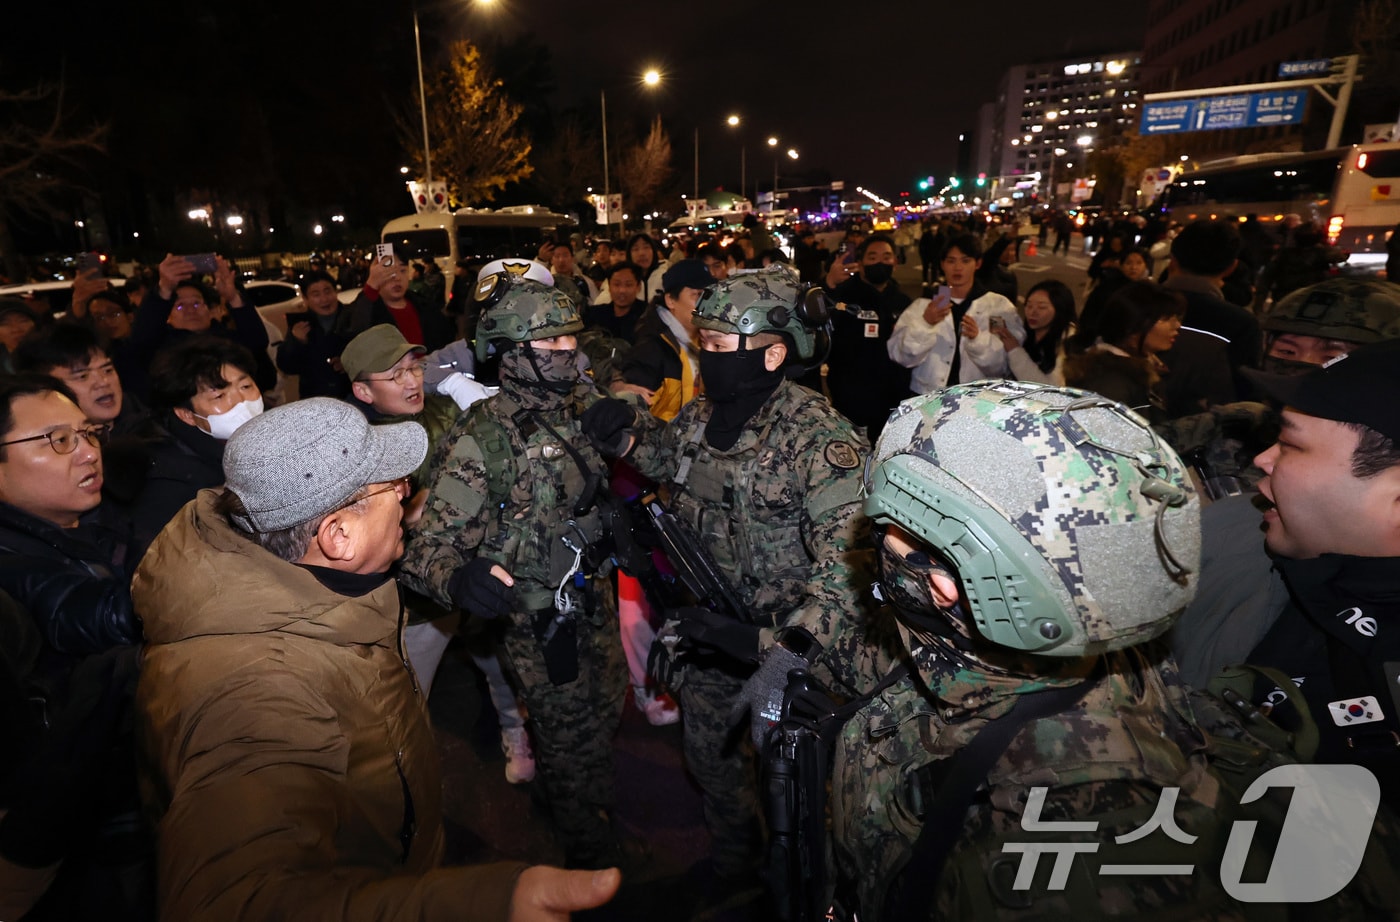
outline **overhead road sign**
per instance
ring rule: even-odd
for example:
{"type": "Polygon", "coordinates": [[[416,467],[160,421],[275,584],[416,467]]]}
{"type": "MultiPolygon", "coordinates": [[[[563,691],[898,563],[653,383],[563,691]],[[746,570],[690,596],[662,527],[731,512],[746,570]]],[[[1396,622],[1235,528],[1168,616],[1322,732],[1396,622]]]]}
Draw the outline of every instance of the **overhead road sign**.
{"type": "Polygon", "coordinates": [[[1139,129],[1142,134],[1158,134],[1298,124],[1303,120],[1307,96],[1306,90],[1285,91],[1228,95],[1144,103],[1139,129]]]}
{"type": "Polygon", "coordinates": [[[1321,61],[1290,62],[1290,66],[1326,68],[1325,72],[1305,75],[1287,80],[1145,94],[1142,98],[1141,133],[1151,134],[1233,127],[1273,126],[1294,124],[1302,120],[1305,100],[1310,90],[1316,91],[1333,109],[1325,147],[1338,147],[1354,85],[1363,79],[1359,73],[1360,55],[1352,54],[1321,61]],[[1214,101],[1203,110],[1195,103],[1183,110],[1180,106],[1185,100],[1214,101]],[[1248,96],[1249,102],[1241,123],[1239,98],[1248,96]],[[1335,96],[1328,90],[1335,86],[1335,96]]]}

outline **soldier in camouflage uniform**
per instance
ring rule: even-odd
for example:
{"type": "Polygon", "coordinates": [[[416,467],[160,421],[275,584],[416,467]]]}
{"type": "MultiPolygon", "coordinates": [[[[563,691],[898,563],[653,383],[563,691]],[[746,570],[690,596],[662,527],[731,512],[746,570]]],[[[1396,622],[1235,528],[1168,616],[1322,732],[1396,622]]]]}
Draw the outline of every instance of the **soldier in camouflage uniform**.
{"type": "Polygon", "coordinates": [[[1261,320],[1264,338],[1264,371],[1283,374],[1304,374],[1319,365],[1368,343],[1400,338],[1400,283],[1378,279],[1336,278],[1297,290],[1276,303],[1261,320]]]}
{"type": "Polygon", "coordinates": [[[1157,911],[1197,920],[1210,912],[1185,909],[1200,877],[1109,877],[1093,873],[1104,863],[1190,863],[1183,846],[1157,832],[1149,844],[1115,846],[1113,838],[1147,821],[1163,787],[1181,787],[1175,816],[1182,829],[1211,812],[1217,790],[1198,751],[1202,743],[1173,667],[1144,643],[1165,631],[1193,594],[1199,553],[1199,505],[1180,462],[1137,415],[1094,394],[1017,382],[985,382],[958,386],[903,404],[887,425],[868,470],[866,508],[879,544],[882,596],[891,603],[910,662],[910,673],[877,695],[841,729],[832,782],[833,831],[839,870],[856,894],[860,919],[1062,919],[1157,911]],[[950,773],[949,763],[984,727],[1060,688],[1062,709],[1022,723],[1004,748],[993,752],[980,796],[958,803],[948,848],[924,867],[915,856],[925,816],[950,773]],[[1075,854],[1064,890],[1047,889],[1044,863],[1030,891],[1010,887],[1023,856],[1003,853],[1003,844],[1048,839],[1098,844],[1097,854],[1075,854]],[[1038,816],[1046,820],[1099,820],[1097,831],[1035,835],[1020,828],[1034,786],[1049,788],[1038,816]]]}
{"type": "MultiPolygon", "coordinates": [[[[848,628],[874,573],[860,507],[860,472],[869,446],[823,396],[789,381],[784,368],[816,358],[816,336],[809,324],[820,322],[824,302],[811,301],[792,273],[777,269],[738,274],[705,291],[693,313],[701,344],[700,367],[706,394],[686,405],[672,421],[663,424],[638,405],[615,400],[600,402],[585,425],[601,444],[615,444],[623,426],[636,431],[636,447],[627,460],[668,489],[671,506],[707,546],[752,620],[747,624],[693,609],[673,628],[685,653],[679,691],[687,765],[701,787],[715,875],[726,881],[752,880],[759,863],[760,843],[752,749],[731,730],[731,711],[760,651],[772,644],[774,628],[804,626],[820,641],[859,635],[848,628]]],[[[840,645],[832,645],[816,663],[816,673],[844,688],[852,687],[840,645]]]]}
{"type": "MultiPolygon", "coordinates": [[[[1376,279],[1336,278],[1294,291],[1276,303],[1260,321],[1263,332],[1263,370],[1271,374],[1298,375],[1367,343],[1400,338],[1400,284],[1376,279]]],[[[1241,488],[1252,489],[1263,474],[1251,464],[1253,458],[1277,439],[1277,416],[1263,403],[1245,401],[1213,407],[1207,411],[1158,424],[1157,431],[1201,472],[1212,497],[1241,488]]]]}
{"type": "Polygon", "coordinates": [[[579,429],[579,412],[598,396],[590,380],[578,373],[576,334],[583,328],[577,308],[565,293],[536,281],[502,274],[479,281],[475,297],[485,305],[475,342],[479,360],[500,351],[501,392],[465,412],[434,452],[431,493],[403,566],[403,581],[419,591],[476,616],[507,618],[503,649],[530,712],[539,774],[571,867],[605,867],[621,857],[611,822],[614,799],[613,736],[618,723],[626,676],[615,618],[603,523],[596,501],[606,493],[606,465],[579,429]]]}

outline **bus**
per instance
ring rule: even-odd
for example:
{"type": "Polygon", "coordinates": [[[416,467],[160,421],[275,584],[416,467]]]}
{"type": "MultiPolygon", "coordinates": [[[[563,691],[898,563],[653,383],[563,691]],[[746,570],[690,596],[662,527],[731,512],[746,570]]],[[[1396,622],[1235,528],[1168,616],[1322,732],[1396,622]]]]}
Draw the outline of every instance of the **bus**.
{"type": "Polygon", "coordinates": [[[1265,224],[1282,221],[1290,213],[1325,229],[1327,241],[1350,255],[1344,267],[1348,273],[1378,273],[1387,261],[1386,244],[1400,219],[1400,142],[1383,142],[1310,152],[1247,155],[1185,168],[1164,191],[1158,205],[1173,221],[1183,223],[1199,219],[1242,219],[1252,212],[1265,224]]]}
{"type": "Polygon", "coordinates": [[[457,261],[464,259],[483,264],[497,258],[512,257],[535,258],[543,239],[558,232],[570,233],[578,228],[572,217],[541,206],[511,206],[498,209],[461,208],[455,212],[421,213],[393,219],[385,224],[381,236],[382,242],[392,244],[412,258],[433,258],[450,277],[457,261]]]}

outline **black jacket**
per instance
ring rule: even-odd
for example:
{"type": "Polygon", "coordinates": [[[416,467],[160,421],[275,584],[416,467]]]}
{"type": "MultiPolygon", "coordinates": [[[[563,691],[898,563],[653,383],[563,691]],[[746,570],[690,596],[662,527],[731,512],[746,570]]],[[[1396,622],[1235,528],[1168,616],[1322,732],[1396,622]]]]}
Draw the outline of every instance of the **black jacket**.
{"type": "Polygon", "coordinates": [[[141,624],[132,607],[130,592],[130,543],[120,524],[102,506],[82,516],[78,528],[64,529],[0,501],[0,589],[30,612],[48,649],[67,657],[80,657],[141,640],[141,624]]]}
{"type": "MultiPolygon", "coordinates": [[[[152,287],[136,313],[131,333],[123,350],[123,364],[148,368],[156,355],[198,334],[170,327],[167,322],[175,301],[162,298],[157,287],[152,287]]],[[[268,352],[269,342],[266,328],[256,308],[249,302],[242,307],[229,310],[226,323],[214,322],[206,333],[237,342],[252,353],[256,366],[255,380],[260,390],[269,391],[276,387],[276,370],[268,352]]],[[[123,384],[129,391],[149,384],[143,380],[128,385],[124,377],[123,384]]],[[[147,392],[137,391],[142,398],[150,396],[147,392]]]]}
{"type": "MultiPolygon", "coordinates": [[[[1195,342],[1197,338],[1211,339],[1221,344],[1225,350],[1230,380],[1229,394],[1223,393],[1219,388],[1209,389],[1203,387],[1188,395],[1169,396],[1169,402],[1180,405],[1183,397],[1205,398],[1209,403],[1231,402],[1236,394],[1249,392],[1249,385],[1241,369],[1259,367],[1262,349],[1262,335],[1258,320],[1251,312],[1218,296],[1199,289],[1191,280],[1169,277],[1163,286],[1177,291],[1186,299],[1187,309],[1183,319],[1183,330],[1175,345],[1160,357],[1175,374],[1184,373],[1191,360],[1184,352],[1199,349],[1195,342]]],[[[1174,386],[1181,386],[1184,379],[1179,376],[1174,386]]]]}
{"type": "Polygon", "coordinates": [[[666,379],[681,380],[683,372],[680,355],[680,346],[674,333],[661,319],[656,310],[648,310],[636,326],[634,345],[618,362],[618,368],[621,379],[627,383],[641,386],[654,391],[659,389],[666,379]]]}
{"type": "Polygon", "coordinates": [[[287,315],[288,334],[278,346],[276,357],[277,367],[285,374],[299,376],[298,391],[301,398],[321,396],[343,399],[350,394],[350,382],[344,373],[335,370],[330,361],[338,358],[350,340],[344,333],[336,330],[336,315],[326,319],[330,324],[324,323],[322,318],[308,312],[287,315]],[[311,327],[307,342],[303,343],[291,334],[292,327],[300,321],[310,321],[311,327]]]}
{"type": "MultiPolygon", "coordinates": [[[[345,337],[347,341],[370,327],[382,324],[396,325],[392,313],[377,293],[371,298],[366,287],[349,307],[340,311],[337,319],[336,333],[345,337]]],[[[442,311],[422,308],[409,294],[407,300],[417,315],[423,335],[423,345],[431,352],[441,348],[456,339],[455,325],[442,311]]]]}
{"type": "MultiPolygon", "coordinates": [[[[1400,673],[1400,562],[1393,558],[1372,558],[1327,554],[1311,559],[1274,558],[1274,564],[1289,591],[1289,603],[1247,659],[1250,664],[1272,666],[1293,679],[1311,711],[1321,738],[1315,762],[1354,762],[1370,768],[1380,782],[1385,803],[1400,806],[1400,749],[1394,745],[1394,733],[1400,733],[1400,719],[1395,710],[1395,686],[1400,673]],[[1332,704],[1368,698],[1378,705],[1366,718],[1340,726],[1332,704]]],[[[1276,704],[1270,718],[1287,727],[1294,716],[1287,702],[1262,684],[1256,687],[1255,702],[1276,704]]]]}
{"type": "Polygon", "coordinates": [[[889,358],[887,344],[900,315],[911,302],[892,279],[883,290],[877,290],[858,276],[854,276],[829,291],[833,301],[846,304],[846,309],[833,311],[831,345],[828,364],[827,384],[833,406],[856,425],[864,427],[870,440],[874,442],[893,408],[910,394],[911,371],[889,358]],[[875,319],[866,320],[861,316],[862,311],[874,313],[875,319]],[[871,323],[877,324],[873,331],[866,328],[871,323]]]}
{"type": "Polygon", "coordinates": [[[168,412],[161,419],[154,438],[113,443],[104,454],[112,483],[121,485],[120,493],[113,489],[109,494],[130,523],[133,568],[162,529],[202,489],[219,486],[224,483],[222,460],[225,443],[195,427],[185,424],[168,412]]]}

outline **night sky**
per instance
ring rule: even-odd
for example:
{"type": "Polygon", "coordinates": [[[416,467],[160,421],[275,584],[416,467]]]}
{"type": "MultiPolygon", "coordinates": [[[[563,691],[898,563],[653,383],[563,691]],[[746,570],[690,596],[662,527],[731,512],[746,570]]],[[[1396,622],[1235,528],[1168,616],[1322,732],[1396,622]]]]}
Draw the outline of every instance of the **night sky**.
{"type": "Polygon", "coordinates": [[[803,0],[630,3],[498,0],[490,11],[475,10],[465,25],[532,31],[554,51],[561,105],[584,101],[596,107],[598,89],[606,83],[611,107],[615,95],[641,96],[636,76],[653,63],[668,75],[658,106],[673,133],[679,172],[690,175],[692,131],[698,121],[701,133],[701,180],[738,171],[738,144],[723,119],[733,111],[745,117],[752,184],[754,166],[770,175],[773,162],[762,142],[771,134],[801,151],[801,163],[892,197],[929,171],[945,175],[955,166],[958,133],[974,131],[979,104],[995,100],[997,82],[1007,67],[1032,60],[1086,52],[1139,49],[1144,29],[1146,4],[1077,0],[1038,4],[987,4],[908,0],[868,3],[803,0]]]}
{"type": "MultiPolygon", "coordinates": [[[[672,137],[677,189],[691,190],[693,130],[700,128],[702,190],[737,186],[741,138],[748,152],[748,184],[772,182],[771,134],[802,154],[796,166],[784,162],[783,186],[838,179],[894,197],[923,174],[948,175],[956,162],[958,133],[975,131],[978,105],[994,100],[998,78],[1011,65],[1044,58],[1135,49],[1141,45],[1144,5],[1100,0],[1063,0],[1018,16],[1022,3],[989,7],[910,0],[871,4],[810,0],[623,3],[546,0],[423,0],[424,48],[429,67],[442,63],[447,43],[458,37],[535,49],[533,77],[508,84],[529,97],[530,118],[546,131],[571,109],[586,129],[597,130],[599,89],[607,89],[612,142],[643,134],[648,120],[659,114],[672,137]],[[643,90],[639,74],[654,66],[666,75],[660,91],[643,90]],[[723,123],[732,112],[745,119],[738,132],[723,123]]],[[[417,118],[411,8],[408,0],[139,0],[118,4],[47,0],[11,5],[0,41],[0,89],[11,91],[65,75],[70,118],[110,124],[108,155],[86,163],[82,180],[91,193],[81,207],[104,210],[117,235],[167,238],[190,230],[183,215],[196,196],[264,210],[269,222],[307,228],[333,211],[348,213],[356,234],[408,208],[398,166],[405,161],[396,121],[417,118]]],[[[532,194],[524,188],[510,190],[498,204],[532,194]]]]}

